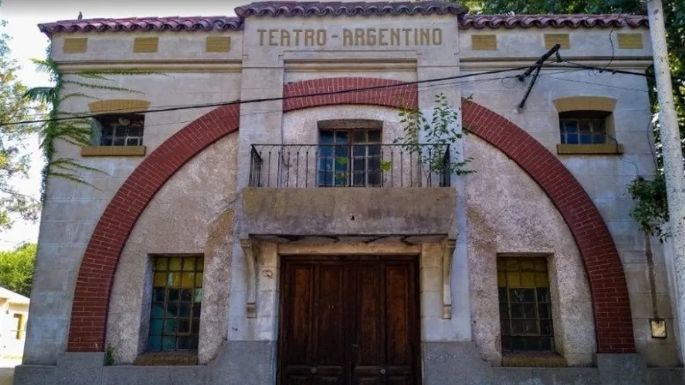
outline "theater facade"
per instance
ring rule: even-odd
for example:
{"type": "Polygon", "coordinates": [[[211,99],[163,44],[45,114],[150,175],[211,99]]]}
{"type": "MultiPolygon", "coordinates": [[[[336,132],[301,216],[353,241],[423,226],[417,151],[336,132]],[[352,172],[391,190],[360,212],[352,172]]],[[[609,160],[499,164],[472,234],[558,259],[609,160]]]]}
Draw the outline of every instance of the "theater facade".
{"type": "Polygon", "coordinates": [[[633,205],[626,186],[638,176],[649,178],[655,174],[647,80],[642,75],[652,61],[647,17],[631,15],[473,15],[456,3],[428,2],[258,2],[235,8],[236,17],[166,17],[68,20],[39,25],[52,41],[51,55],[63,76],[61,112],[89,116],[93,138],[87,147],[58,140],[56,159],[69,159],[97,170],[83,173],[85,184],[54,176],[48,179],[23,365],[16,369],[15,384],[428,384],[681,384],[683,379],[664,252],[658,240],[647,238],[628,214],[633,205]],[[436,136],[420,134],[407,146],[407,111],[421,111],[429,123],[444,106],[458,117],[436,136]],[[450,166],[465,160],[470,173],[459,174],[450,166]],[[440,140],[454,132],[466,134],[459,141],[440,140]]]}

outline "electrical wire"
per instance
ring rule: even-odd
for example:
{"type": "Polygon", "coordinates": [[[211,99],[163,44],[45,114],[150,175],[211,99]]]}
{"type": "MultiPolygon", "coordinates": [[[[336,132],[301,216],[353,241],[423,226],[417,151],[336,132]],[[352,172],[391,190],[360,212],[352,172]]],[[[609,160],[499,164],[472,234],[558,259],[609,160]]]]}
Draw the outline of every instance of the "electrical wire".
{"type": "MultiPolygon", "coordinates": [[[[334,91],[319,92],[302,95],[293,95],[289,96],[230,101],[188,105],[180,105],[165,107],[161,107],[145,110],[133,111],[127,110],[126,113],[139,114],[143,114],[205,108],[233,105],[237,105],[259,103],[275,101],[282,101],[300,98],[341,94],[356,92],[360,92],[391,88],[396,88],[411,85],[417,85],[489,75],[511,72],[515,72],[528,69],[530,66],[518,67],[464,74],[446,77],[403,82],[395,84],[372,86],[334,91]]],[[[78,115],[39,119],[24,120],[11,122],[1,122],[0,126],[43,123],[59,121],[76,120],[96,117],[102,114],[87,113],[78,115]]],[[[584,65],[579,63],[569,63],[569,65],[547,64],[542,66],[546,68],[570,68],[605,71],[603,68],[599,67],[584,65]]],[[[606,71],[606,72],[647,77],[651,76],[643,73],[613,69],[606,71]]],[[[116,113],[116,110],[110,112],[116,113]]]]}

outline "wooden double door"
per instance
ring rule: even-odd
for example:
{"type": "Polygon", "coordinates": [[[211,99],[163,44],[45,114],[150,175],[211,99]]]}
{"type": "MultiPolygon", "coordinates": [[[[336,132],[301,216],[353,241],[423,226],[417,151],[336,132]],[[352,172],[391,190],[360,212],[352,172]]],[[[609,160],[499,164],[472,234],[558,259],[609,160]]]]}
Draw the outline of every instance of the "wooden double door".
{"type": "Polygon", "coordinates": [[[417,257],[372,256],[364,257],[319,257],[283,256],[281,288],[279,354],[279,385],[416,385],[420,383],[419,315],[417,257]]]}

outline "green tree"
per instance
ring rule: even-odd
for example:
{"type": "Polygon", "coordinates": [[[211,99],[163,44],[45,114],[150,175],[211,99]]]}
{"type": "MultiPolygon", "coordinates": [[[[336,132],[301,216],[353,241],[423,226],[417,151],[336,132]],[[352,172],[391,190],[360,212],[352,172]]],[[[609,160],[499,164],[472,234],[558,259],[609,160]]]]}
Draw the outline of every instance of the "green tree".
{"type": "Polygon", "coordinates": [[[26,296],[30,296],[33,271],[37,248],[37,244],[24,244],[11,251],[0,252],[0,286],[26,296]]]}
{"type": "MultiPolygon", "coordinates": [[[[18,178],[27,177],[29,166],[29,156],[21,153],[27,136],[33,131],[33,126],[27,125],[0,125],[0,231],[7,229],[11,226],[13,216],[18,216],[26,220],[35,220],[38,212],[38,202],[31,197],[23,194],[16,189],[15,185],[18,178]]],[[[0,31],[0,122],[10,122],[26,120],[37,110],[33,108],[35,104],[23,97],[27,89],[17,78],[18,65],[10,56],[10,51],[7,44],[10,36],[0,31]]],[[[0,21],[0,29],[5,26],[5,21],[0,21]]]]}

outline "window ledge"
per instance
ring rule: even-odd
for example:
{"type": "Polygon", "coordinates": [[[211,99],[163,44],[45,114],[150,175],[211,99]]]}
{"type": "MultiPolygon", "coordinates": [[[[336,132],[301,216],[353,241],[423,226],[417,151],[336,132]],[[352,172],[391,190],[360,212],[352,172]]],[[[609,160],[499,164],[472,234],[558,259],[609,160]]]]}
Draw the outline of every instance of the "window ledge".
{"type": "Polygon", "coordinates": [[[554,352],[509,352],[507,353],[503,353],[502,358],[502,366],[509,367],[566,367],[567,365],[564,357],[554,352]]]}
{"type": "Polygon", "coordinates": [[[189,351],[187,352],[166,352],[144,353],[138,356],[134,361],[133,365],[148,366],[169,366],[198,365],[197,351],[189,351]]]}
{"type": "Polygon", "coordinates": [[[81,156],[86,157],[115,156],[144,156],[146,152],[146,146],[86,146],[81,148],[81,156]]]}
{"type": "Polygon", "coordinates": [[[619,155],[624,153],[624,149],[622,144],[614,143],[608,143],[606,144],[557,144],[557,153],[560,155],[619,155]]]}

